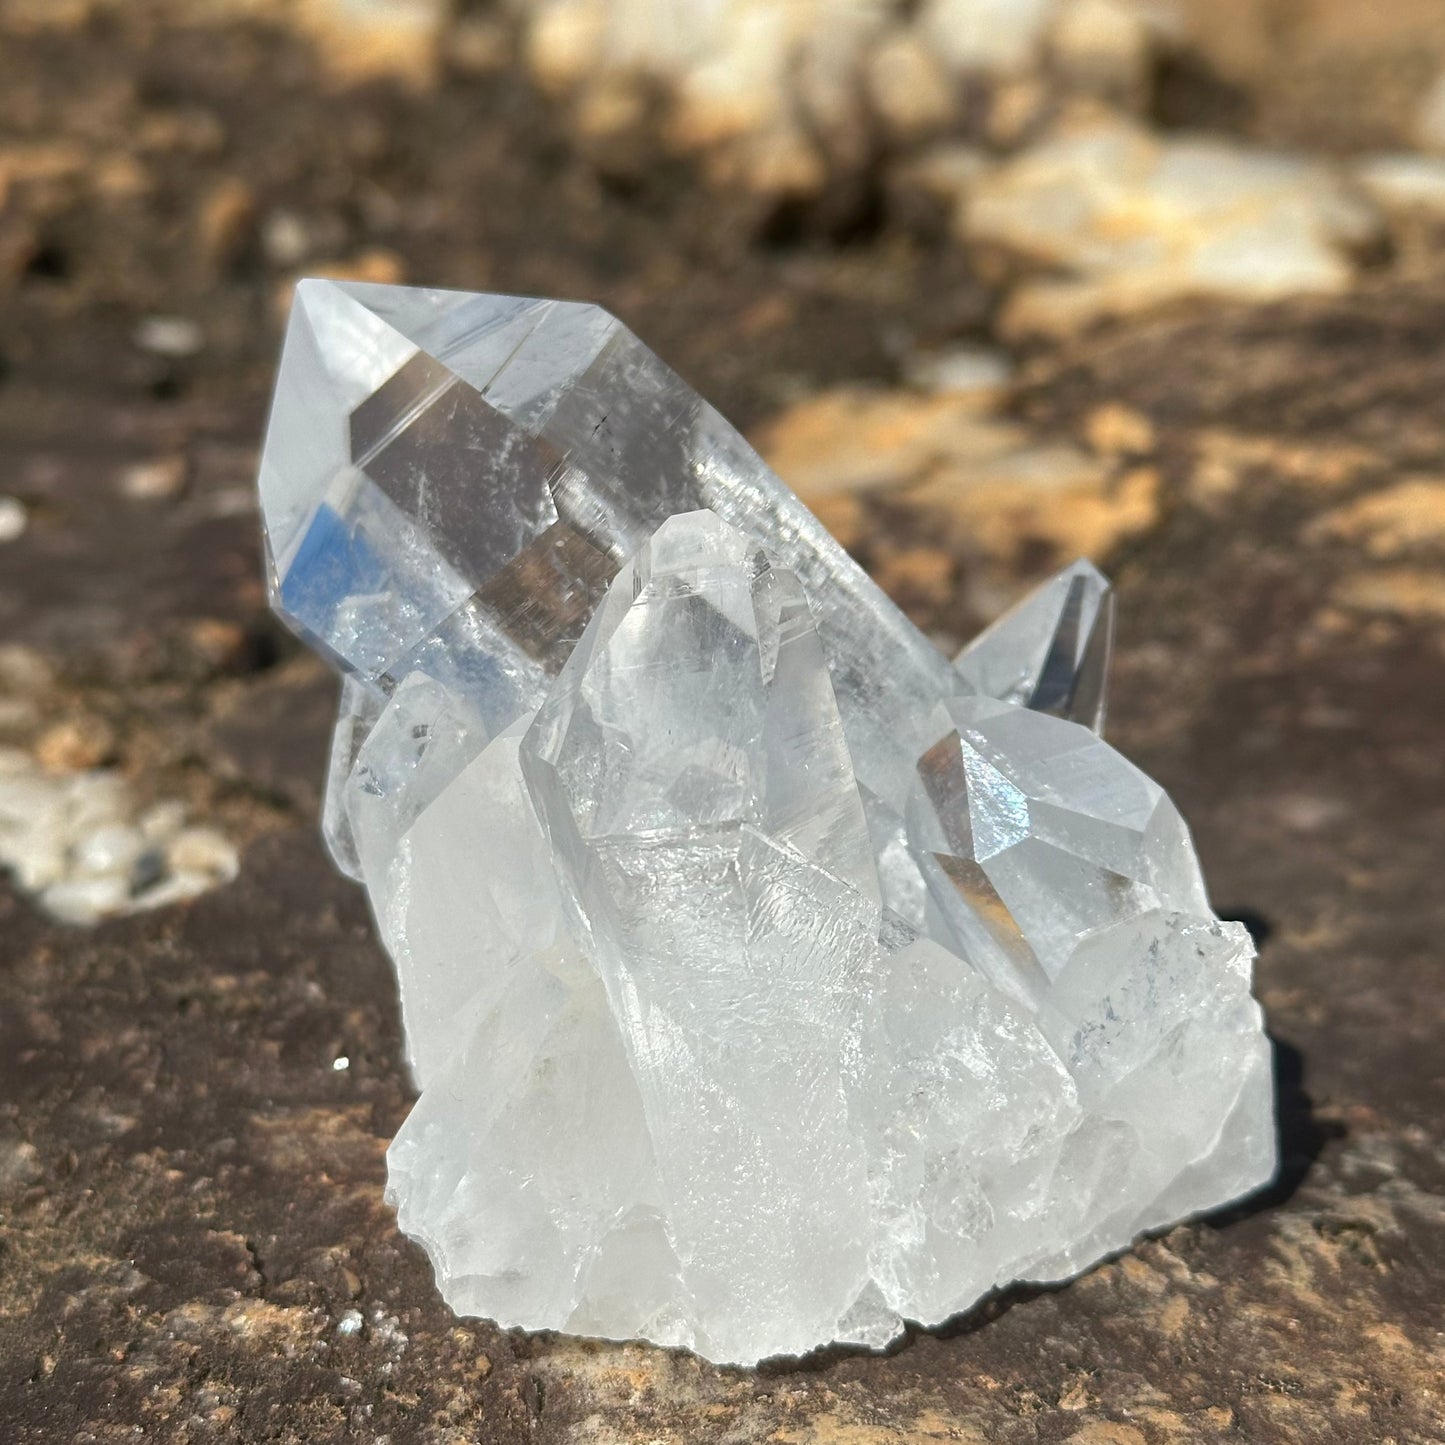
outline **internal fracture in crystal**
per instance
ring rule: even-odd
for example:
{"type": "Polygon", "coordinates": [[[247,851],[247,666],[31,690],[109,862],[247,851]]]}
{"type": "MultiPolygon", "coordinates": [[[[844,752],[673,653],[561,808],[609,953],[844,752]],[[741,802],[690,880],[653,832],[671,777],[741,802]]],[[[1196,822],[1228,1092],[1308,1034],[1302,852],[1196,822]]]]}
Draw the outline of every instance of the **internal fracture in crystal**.
{"type": "Polygon", "coordinates": [[[325,836],[340,867],[365,884],[399,980],[409,1062],[421,1096],[390,1149],[388,1195],[454,1309],[511,1324],[687,1346],[714,1360],[751,1361],[839,1340],[884,1345],[908,1319],[936,1323],[1011,1280],[1061,1280],[1145,1232],[1248,1193],[1276,1166],[1270,1071],[1245,930],[1213,917],[1185,823],[1165,794],[1100,737],[1114,613],[1108,583],[1084,562],[1060,574],[950,663],[893,606],[728,425],[610,315],[573,303],[312,281],[298,287],[260,475],[274,605],[345,677],[327,790],[325,836]]]}

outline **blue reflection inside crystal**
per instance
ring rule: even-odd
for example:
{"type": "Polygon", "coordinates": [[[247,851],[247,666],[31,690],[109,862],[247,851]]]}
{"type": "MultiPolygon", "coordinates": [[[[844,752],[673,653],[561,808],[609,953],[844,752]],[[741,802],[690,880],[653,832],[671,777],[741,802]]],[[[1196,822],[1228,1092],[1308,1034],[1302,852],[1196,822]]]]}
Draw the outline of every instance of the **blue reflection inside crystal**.
{"type": "Polygon", "coordinates": [[[317,508],[279,589],[283,609],[322,638],[332,634],[337,610],[349,596],[379,592],[387,586],[387,567],[361,531],[353,528],[329,505],[322,501],[317,508]]]}

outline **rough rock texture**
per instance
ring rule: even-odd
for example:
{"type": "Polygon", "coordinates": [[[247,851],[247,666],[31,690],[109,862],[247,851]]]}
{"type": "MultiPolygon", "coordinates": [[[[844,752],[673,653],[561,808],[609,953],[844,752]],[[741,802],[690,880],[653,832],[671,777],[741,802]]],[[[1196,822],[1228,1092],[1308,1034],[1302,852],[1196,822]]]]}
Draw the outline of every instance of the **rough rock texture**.
{"type": "MultiPolygon", "coordinates": [[[[245,677],[233,709],[205,731],[202,758],[288,800],[288,812],[247,854],[239,881],[191,906],[81,935],[61,934],[7,894],[3,991],[5,1259],[0,1394],[13,1439],[33,1442],[139,1423],[156,1439],[343,1439],[351,1429],[416,1440],[629,1438],[1094,1440],[1429,1441],[1439,1433],[1437,1287],[1445,1257],[1434,949],[1439,812],[1400,804],[1432,797],[1440,650],[1428,592],[1398,579],[1438,573],[1438,541],[1393,537],[1359,503],[1441,453],[1442,437],[1417,404],[1442,381],[1432,362],[1409,361],[1412,337],[1445,313],[1445,299],[1417,293],[1251,316],[1140,337],[1064,366],[1027,399],[1063,426],[1103,396],[1127,396],[1160,424],[1173,517],[1135,547],[1120,586],[1157,599],[1130,623],[1111,726],[1190,809],[1219,897],[1265,936],[1259,976],[1277,1042],[1287,1171],[1277,1192],[1229,1216],[1179,1229],[1059,1292],[1018,1292],[881,1360],[839,1354],[758,1374],[714,1370],[659,1351],[524,1338],[453,1320],[431,1293],[428,1269],[380,1203],[384,1146],[409,1107],[390,980],[357,893],[330,869],[312,826],[333,690],[318,669],[290,664],[245,677]],[[1374,377],[1348,404],[1334,399],[1360,374],[1332,342],[1342,331],[1373,347],[1374,377]],[[1158,362],[1187,341],[1211,399],[1171,385],[1158,362]],[[1381,539],[1378,561],[1342,538],[1355,525],[1381,539]],[[1251,373],[1241,354],[1269,356],[1281,369],[1251,373]]],[[[185,516],[173,516],[152,545],[178,564],[161,606],[183,607],[193,542],[185,516]]],[[[228,554],[252,556],[251,518],[230,520],[228,554]]],[[[91,523],[69,533],[103,567],[105,530],[91,523]]],[[[52,437],[46,448],[76,478],[86,464],[52,437]]]]}
{"type": "MultiPolygon", "coordinates": [[[[40,731],[85,712],[110,722],[116,759],[147,797],[176,796],[246,846],[239,879],[194,903],[76,933],[0,885],[0,1421],[17,1445],[81,1439],[457,1442],[722,1441],[1294,1445],[1428,1445],[1442,1437],[1439,1283],[1445,1272],[1445,1159],[1442,1155],[1439,739],[1445,299],[1438,266],[1340,298],[1133,323],[1035,360],[1010,405],[1020,422],[1088,450],[1124,439],[1160,477],[1158,517],[1107,563],[1125,604],[1109,730],[1191,817],[1217,901],[1263,939],[1258,975],[1280,1066],[1286,1169],[1279,1189],[1246,1209],[1171,1232],[1059,1291],[1015,1293],[882,1359],[835,1353],[758,1372],[710,1369],[685,1354],[532,1338],[456,1323],[430,1293],[429,1268],[380,1203],[384,1146],[410,1107],[390,978],[357,890],[335,874],[314,832],[335,685],[266,625],[249,488],[279,322],[271,296],[302,263],[388,264],[420,278],[600,298],[663,348],[722,407],[749,427],[810,388],[890,378],[892,329],[967,328],[982,310],[952,262],[889,243],[843,254],[738,248],[719,209],[607,194],[561,159],[544,121],[513,93],[447,85],[424,107],[384,87],[341,99],[310,93],[320,68],[304,46],[263,27],[152,32],[135,0],[118,29],[2,36],[0,118],[9,189],[0,236],[0,461],[31,525],[0,549],[0,631],[59,665],[65,681],[2,713],[40,731]],[[170,360],[133,346],[143,316],[178,313],[202,323],[203,350],[170,360]]],[[[896,498],[865,497],[866,561],[927,626],[961,641],[998,605],[977,600],[978,564],[896,498]]],[[[1283,90],[1253,92],[1281,144],[1370,112],[1379,65],[1318,67],[1291,90],[1320,41],[1259,65],[1283,90]]],[[[1428,4],[1315,3],[1298,10],[1383,29],[1429,11],[1418,49],[1441,31],[1428,4]]],[[[1015,589],[1038,566],[1026,533],[1009,559],[1015,589]]]]}

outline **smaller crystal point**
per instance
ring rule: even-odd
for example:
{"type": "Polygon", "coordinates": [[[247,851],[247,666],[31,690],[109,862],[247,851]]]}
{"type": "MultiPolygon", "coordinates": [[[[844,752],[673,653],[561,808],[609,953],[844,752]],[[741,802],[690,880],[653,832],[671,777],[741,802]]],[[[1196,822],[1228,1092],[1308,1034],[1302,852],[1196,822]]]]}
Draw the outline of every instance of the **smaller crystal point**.
{"type": "Polygon", "coordinates": [[[965,647],[954,661],[957,671],[978,693],[1084,724],[1097,733],[1103,730],[1105,694],[1114,630],[1114,596],[1108,580],[1090,563],[1080,559],[1035,590],[965,647]]]}

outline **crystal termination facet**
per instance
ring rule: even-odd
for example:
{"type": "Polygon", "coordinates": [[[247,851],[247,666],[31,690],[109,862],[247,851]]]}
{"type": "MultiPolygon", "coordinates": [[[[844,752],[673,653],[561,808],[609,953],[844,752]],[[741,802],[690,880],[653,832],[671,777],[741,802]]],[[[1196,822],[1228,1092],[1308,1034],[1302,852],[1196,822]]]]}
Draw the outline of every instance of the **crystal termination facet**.
{"type": "Polygon", "coordinates": [[[1144,1232],[1248,1193],[1276,1167],[1270,1066],[1244,929],[1212,916],[1186,826],[1165,794],[1100,738],[1114,608],[1107,582],[1084,562],[1063,572],[949,663],[893,606],[728,425],[610,315],[589,305],[308,280],[293,307],[260,475],[273,605],[345,677],[326,800],[325,835],[339,867],[364,882],[399,981],[409,1062],[421,1096],[390,1149],[388,1194],[454,1310],[517,1325],[687,1346],[716,1361],[749,1361],[841,1340],[881,1347],[909,1320],[936,1323],[1010,1280],[1062,1280],[1144,1232]]]}

